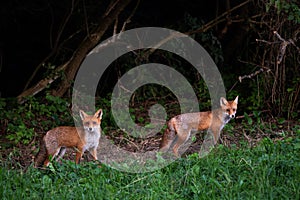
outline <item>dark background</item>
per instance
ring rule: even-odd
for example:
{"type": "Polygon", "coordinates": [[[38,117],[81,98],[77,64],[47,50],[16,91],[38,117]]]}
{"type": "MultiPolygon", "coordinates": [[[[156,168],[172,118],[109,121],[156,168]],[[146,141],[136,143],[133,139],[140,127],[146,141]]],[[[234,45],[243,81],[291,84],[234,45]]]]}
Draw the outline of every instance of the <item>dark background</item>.
{"type": "MultiPolygon", "coordinates": [[[[299,90],[299,31],[300,15],[299,2],[293,0],[278,4],[265,0],[251,0],[243,6],[222,16],[223,21],[211,25],[206,32],[191,34],[210,54],[215,61],[223,77],[228,92],[233,92],[232,96],[240,94],[248,105],[248,109],[270,109],[278,114],[286,114],[290,112],[298,112],[299,104],[298,98],[299,90]],[[287,46],[286,51],[282,52],[282,41],[274,35],[274,31],[278,32],[284,40],[292,39],[294,43],[287,46]],[[282,62],[278,64],[277,60],[280,55],[284,56],[282,62]],[[245,75],[250,75],[239,83],[239,76],[243,77],[245,75]],[[275,111],[279,106],[280,112],[275,111]]],[[[30,87],[46,76],[51,70],[67,61],[72,55],[87,34],[88,30],[100,23],[106,23],[100,20],[103,14],[109,5],[108,1],[89,0],[65,0],[59,1],[41,0],[32,0],[24,1],[13,0],[1,2],[0,9],[0,93],[1,97],[16,97],[23,91],[26,84],[30,87]],[[44,63],[33,80],[28,81],[33,72],[40,63],[44,63]],[[69,17],[68,23],[64,24],[66,17],[69,17]]],[[[224,1],[212,0],[191,0],[187,1],[181,0],[144,0],[138,1],[132,0],[119,15],[118,31],[120,31],[124,20],[133,13],[130,22],[126,26],[126,30],[134,28],[152,26],[170,28],[182,32],[189,32],[197,29],[220,16],[225,12],[246,1],[238,0],[228,0],[224,1]],[[134,13],[135,6],[138,5],[134,13]]],[[[112,24],[102,37],[101,41],[113,35],[113,25],[112,24]]],[[[114,82],[116,78],[112,71],[110,80],[114,82]]]]}
{"type": "MultiPolygon", "coordinates": [[[[16,96],[22,91],[25,84],[34,69],[49,53],[51,49],[51,37],[56,34],[58,27],[65,16],[71,5],[71,1],[34,1],[30,0],[24,2],[13,0],[11,1],[3,1],[1,7],[1,22],[0,26],[1,30],[0,42],[1,54],[1,87],[0,91],[2,97],[11,97],[16,96]]],[[[223,0],[218,3],[215,1],[198,1],[194,0],[190,1],[177,0],[173,1],[168,0],[164,1],[155,0],[153,1],[141,1],[139,6],[131,21],[127,28],[154,26],[159,27],[168,27],[175,26],[178,21],[183,19],[185,14],[189,14],[206,22],[212,20],[216,15],[217,5],[221,11],[226,9],[223,0]]],[[[81,13],[75,13],[64,34],[67,35],[75,31],[84,24],[81,13]]],[[[64,54],[52,59],[52,64],[58,64],[68,56],[80,41],[80,35],[77,41],[72,41],[72,43],[67,45],[64,54]]],[[[100,13],[104,11],[105,5],[94,1],[95,6],[90,17],[98,17],[94,10],[100,13]]],[[[134,5],[129,5],[123,16],[130,14],[134,5]]],[[[231,39],[225,38],[221,40],[226,50],[226,42],[231,39]]],[[[92,5],[92,2],[86,1],[86,4],[92,5]]],[[[106,36],[111,36],[112,31],[106,36]]],[[[237,0],[233,5],[239,2],[237,0]]],[[[230,57],[225,59],[229,61],[230,57]]],[[[77,6],[82,8],[84,6],[77,6]]]]}

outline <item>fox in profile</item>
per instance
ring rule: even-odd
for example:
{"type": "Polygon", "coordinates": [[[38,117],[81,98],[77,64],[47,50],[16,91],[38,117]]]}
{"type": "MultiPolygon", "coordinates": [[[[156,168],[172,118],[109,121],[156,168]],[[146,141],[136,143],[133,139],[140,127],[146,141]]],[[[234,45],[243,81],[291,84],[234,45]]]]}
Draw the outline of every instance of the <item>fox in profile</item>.
{"type": "Polygon", "coordinates": [[[76,158],[75,162],[78,164],[84,152],[87,150],[90,152],[94,160],[98,160],[97,155],[97,149],[99,141],[101,134],[101,126],[100,128],[102,117],[102,109],[100,109],[93,115],[89,115],[80,109],[79,113],[82,121],[83,126],[81,127],[60,126],[50,130],[46,134],[43,138],[41,145],[40,150],[35,160],[35,167],[39,167],[43,164],[45,167],[49,165],[50,159],[56,158],[56,160],[62,158],[65,153],[67,147],[76,148],[76,158]]]}
{"type": "Polygon", "coordinates": [[[179,157],[178,152],[179,147],[185,142],[186,142],[190,135],[192,131],[197,131],[209,129],[213,134],[213,141],[215,145],[219,137],[220,133],[223,128],[230,120],[230,119],[234,118],[237,110],[238,96],[232,101],[228,101],[223,97],[220,98],[220,108],[211,111],[191,113],[187,113],[176,116],[170,119],[167,124],[167,128],[163,136],[160,146],[160,151],[165,152],[169,150],[170,146],[174,143],[173,148],[173,152],[177,158],[179,157]]]}

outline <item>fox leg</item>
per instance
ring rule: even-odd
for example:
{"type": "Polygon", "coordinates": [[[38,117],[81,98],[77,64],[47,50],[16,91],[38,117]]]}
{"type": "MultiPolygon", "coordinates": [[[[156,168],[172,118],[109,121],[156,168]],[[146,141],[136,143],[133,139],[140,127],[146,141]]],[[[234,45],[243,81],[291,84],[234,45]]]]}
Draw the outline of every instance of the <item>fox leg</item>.
{"type": "Polygon", "coordinates": [[[51,160],[53,160],[57,155],[60,151],[60,148],[55,148],[57,149],[52,148],[50,149],[48,149],[47,152],[47,156],[44,162],[44,166],[48,167],[47,166],[49,165],[50,161],[50,157],[52,157],[51,160]]]}
{"type": "Polygon", "coordinates": [[[64,155],[66,151],[66,147],[61,147],[56,158],[56,161],[60,160],[64,155]]]}
{"type": "Polygon", "coordinates": [[[177,158],[178,156],[179,158],[178,150],[182,144],[186,142],[188,139],[190,135],[191,131],[192,130],[180,130],[177,134],[177,138],[176,142],[173,147],[173,152],[177,158]]]}
{"type": "Polygon", "coordinates": [[[76,154],[76,158],[75,163],[78,164],[80,163],[80,160],[82,156],[82,153],[81,152],[77,152],[76,154]]]}
{"type": "Polygon", "coordinates": [[[169,130],[171,129],[167,128],[164,134],[161,142],[159,151],[162,152],[167,152],[169,149],[171,145],[172,144],[175,137],[175,131],[173,130],[169,130]]]}
{"type": "MultiPolygon", "coordinates": [[[[44,166],[47,167],[48,167],[48,166],[50,162],[49,158],[46,158],[44,162],[44,166]]],[[[47,157],[48,157],[48,156],[47,155],[47,157]]]]}
{"type": "Polygon", "coordinates": [[[93,148],[90,152],[94,159],[94,160],[98,160],[97,155],[97,149],[95,148],[93,148]]]}
{"type": "Polygon", "coordinates": [[[216,126],[211,126],[213,127],[210,127],[209,131],[211,132],[213,137],[214,145],[217,143],[220,136],[220,131],[221,133],[220,127],[216,126]]]}
{"type": "Polygon", "coordinates": [[[44,166],[48,166],[50,161],[50,157],[52,157],[51,160],[53,160],[57,155],[58,154],[59,154],[61,148],[56,141],[44,139],[45,144],[47,152],[45,161],[44,162],[44,166]]]}
{"type": "Polygon", "coordinates": [[[84,151],[83,146],[79,146],[78,148],[77,146],[76,152],[77,150],[76,155],[75,163],[78,164],[80,163],[80,160],[85,150],[84,151]]]}

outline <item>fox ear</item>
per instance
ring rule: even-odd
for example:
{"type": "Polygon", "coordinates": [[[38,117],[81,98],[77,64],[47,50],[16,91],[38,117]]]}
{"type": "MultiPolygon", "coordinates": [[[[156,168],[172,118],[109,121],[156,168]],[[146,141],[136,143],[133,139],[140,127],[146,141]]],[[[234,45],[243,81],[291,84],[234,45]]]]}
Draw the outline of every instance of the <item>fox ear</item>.
{"type": "Polygon", "coordinates": [[[237,96],[234,101],[237,105],[238,103],[238,97],[240,96],[237,96]]]}
{"type": "Polygon", "coordinates": [[[103,115],[102,109],[99,109],[95,114],[94,116],[97,118],[102,119],[102,115],[103,115]]]}
{"type": "Polygon", "coordinates": [[[224,106],[228,104],[227,100],[223,97],[221,97],[220,100],[220,106],[224,106]]]}
{"type": "Polygon", "coordinates": [[[83,110],[79,110],[79,113],[82,120],[86,118],[88,116],[83,110]]]}

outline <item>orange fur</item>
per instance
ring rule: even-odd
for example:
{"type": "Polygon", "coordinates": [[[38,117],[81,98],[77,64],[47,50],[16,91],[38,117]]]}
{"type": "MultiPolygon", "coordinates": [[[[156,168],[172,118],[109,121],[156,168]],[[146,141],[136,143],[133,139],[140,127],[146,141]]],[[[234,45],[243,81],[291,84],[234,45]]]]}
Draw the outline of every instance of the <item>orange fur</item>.
{"type": "Polygon", "coordinates": [[[80,110],[80,116],[82,120],[83,127],[75,127],[63,126],[57,127],[47,132],[42,141],[40,150],[35,160],[35,167],[39,167],[43,162],[44,166],[48,166],[50,161],[49,159],[50,157],[54,158],[57,157],[57,159],[62,158],[67,148],[76,148],[76,163],[80,163],[79,162],[83,154],[87,149],[91,154],[96,161],[97,159],[97,152],[96,150],[98,146],[101,133],[101,127],[100,127],[102,116],[102,110],[100,109],[93,115],[87,115],[84,111],[80,110]]]}
{"type": "Polygon", "coordinates": [[[230,119],[234,118],[237,109],[238,99],[238,95],[234,101],[228,101],[222,97],[220,99],[220,108],[211,111],[192,113],[187,113],[176,116],[170,119],[167,124],[167,128],[163,136],[160,146],[160,151],[164,152],[168,150],[173,142],[174,142],[173,150],[174,154],[179,157],[178,150],[183,143],[188,139],[192,131],[197,131],[209,129],[212,131],[214,138],[214,144],[216,144],[219,137],[221,131],[225,125],[230,119]]]}

